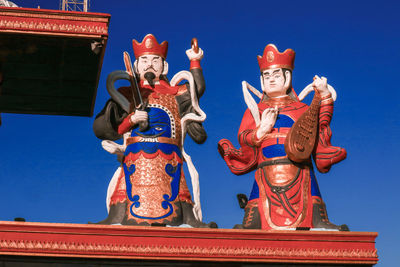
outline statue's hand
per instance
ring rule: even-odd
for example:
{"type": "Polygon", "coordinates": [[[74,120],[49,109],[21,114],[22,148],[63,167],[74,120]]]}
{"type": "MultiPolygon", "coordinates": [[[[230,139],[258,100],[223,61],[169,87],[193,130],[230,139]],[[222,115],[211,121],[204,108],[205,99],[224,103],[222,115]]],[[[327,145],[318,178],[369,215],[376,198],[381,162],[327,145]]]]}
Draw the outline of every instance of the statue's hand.
{"type": "Polygon", "coordinates": [[[314,80],[312,84],[315,89],[319,92],[321,97],[323,98],[327,98],[327,97],[331,96],[331,94],[328,88],[327,82],[327,78],[323,77],[320,78],[319,76],[315,75],[314,80]]]}
{"type": "Polygon", "coordinates": [[[148,119],[148,113],[145,111],[140,110],[136,110],[134,114],[130,117],[130,121],[132,125],[135,125],[141,122],[149,120],[148,119]]]}
{"type": "Polygon", "coordinates": [[[278,109],[276,108],[269,108],[265,110],[264,111],[262,114],[260,125],[256,133],[257,138],[259,139],[263,137],[263,136],[271,131],[276,121],[276,120],[278,113],[278,109]]]}
{"type": "Polygon", "coordinates": [[[193,47],[190,49],[186,50],[186,54],[191,62],[192,60],[196,60],[200,61],[203,58],[204,54],[202,49],[200,47],[197,53],[194,51],[193,47]]]}

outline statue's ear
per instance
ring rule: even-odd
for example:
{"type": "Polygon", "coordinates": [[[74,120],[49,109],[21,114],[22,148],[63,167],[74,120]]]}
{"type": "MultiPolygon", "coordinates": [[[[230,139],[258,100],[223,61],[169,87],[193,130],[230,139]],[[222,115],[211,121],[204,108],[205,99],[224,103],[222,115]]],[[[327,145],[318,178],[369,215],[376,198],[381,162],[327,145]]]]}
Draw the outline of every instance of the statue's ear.
{"type": "Polygon", "coordinates": [[[285,72],[285,78],[286,76],[284,87],[287,91],[288,90],[291,83],[292,76],[291,78],[291,72],[287,70],[285,72]]]}
{"type": "Polygon", "coordinates": [[[134,70],[132,70],[136,73],[138,73],[137,67],[138,63],[137,60],[135,60],[133,65],[135,66],[133,66],[134,70]]]}
{"type": "Polygon", "coordinates": [[[169,66],[168,67],[168,63],[164,60],[163,63],[163,70],[162,75],[165,75],[163,76],[167,75],[169,66]]]}
{"type": "Polygon", "coordinates": [[[264,85],[263,76],[261,73],[260,77],[260,81],[263,94],[264,93],[266,93],[265,90],[264,85]]]}

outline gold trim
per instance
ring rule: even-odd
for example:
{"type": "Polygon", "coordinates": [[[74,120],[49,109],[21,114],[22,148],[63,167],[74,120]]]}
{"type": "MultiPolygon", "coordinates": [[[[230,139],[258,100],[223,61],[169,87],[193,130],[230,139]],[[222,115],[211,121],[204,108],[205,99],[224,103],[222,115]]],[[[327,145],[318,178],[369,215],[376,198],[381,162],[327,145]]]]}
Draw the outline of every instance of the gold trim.
{"type": "Polygon", "coordinates": [[[166,137],[158,137],[154,138],[148,137],[150,138],[141,137],[135,136],[137,137],[131,137],[127,138],[126,143],[128,145],[135,143],[142,142],[149,142],[149,140],[153,140],[151,142],[163,143],[176,145],[179,146],[179,140],[166,137]]]}
{"type": "Polygon", "coordinates": [[[138,55],[136,56],[139,57],[145,55],[156,55],[162,57],[165,61],[166,57],[165,58],[162,54],[153,52],[143,52],[138,55]]]}
{"type": "Polygon", "coordinates": [[[268,46],[269,48],[269,46],[274,48],[278,54],[282,54],[281,55],[286,53],[290,51],[292,51],[294,54],[295,52],[293,49],[289,48],[288,48],[283,52],[279,52],[279,49],[273,44],[269,44],[264,48],[264,52],[268,46]]]}
{"type": "Polygon", "coordinates": [[[330,103],[328,102],[334,102],[332,97],[328,97],[330,98],[322,99],[320,102],[321,104],[326,102],[330,103]]]}
{"type": "Polygon", "coordinates": [[[282,133],[278,132],[280,133],[270,133],[265,136],[268,138],[286,138],[288,133],[282,133]]]}
{"type": "Polygon", "coordinates": [[[91,25],[74,25],[62,23],[56,23],[33,21],[28,22],[24,22],[9,20],[0,19],[0,31],[9,29],[19,31],[29,30],[38,32],[43,31],[60,32],[81,33],[85,33],[89,35],[92,34],[108,34],[108,28],[105,26],[95,25],[97,26],[91,25]]]}
{"type": "Polygon", "coordinates": [[[284,68],[292,70],[294,69],[289,65],[281,64],[276,64],[274,65],[267,66],[267,67],[262,69],[261,71],[268,70],[266,69],[280,68],[284,68]]]}
{"type": "Polygon", "coordinates": [[[102,15],[92,14],[94,13],[70,14],[66,13],[50,15],[42,11],[31,11],[21,12],[19,9],[16,13],[14,10],[10,11],[1,10],[0,12],[0,16],[21,17],[31,18],[50,19],[70,20],[79,21],[84,21],[101,22],[108,23],[109,21],[110,16],[107,14],[102,15]]]}
{"type": "Polygon", "coordinates": [[[14,252],[3,251],[9,249],[14,250],[19,249],[18,255],[25,254],[35,253],[36,256],[45,254],[50,255],[68,252],[68,256],[73,256],[73,252],[79,252],[80,257],[92,256],[92,253],[104,253],[103,257],[118,257],[136,258],[136,254],[146,254],[150,256],[144,258],[155,257],[152,255],[167,255],[182,256],[182,254],[189,257],[189,255],[204,258],[219,256],[230,257],[230,256],[241,257],[287,257],[296,256],[296,260],[303,261],[297,257],[314,258],[311,262],[328,261],[320,258],[328,257],[330,258],[335,257],[334,260],[338,262],[346,261],[352,262],[366,258],[366,260],[377,262],[377,260],[372,260],[369,258],[377,258],[377,249],[334,249],[312,248],[287,248],[265,247],[261,248],[237,247],[229,247],[211,246],[203,247],[199,246],[183,245],[176,246],[172,245],[118,244],[110,244],[94,242],[78,243],[61,241],[11,240],[0,240],[1,254],[10,254],[14,252]],[[356,259],[349,261],[348,257],[356,259]]]}
{"type": "Polygon", "coordinates": [[[20,30],[6,29],[1,29],[0,27],[0,33],[20,33],[38,35],[48,35],[52,37],[70,37],[89,38],[101,38],[105,39],[104,35],[100,34],[94,34],[90,35],[77,33],[73,33],[65,32],[66,33],[60,32],[52,32],[48,31],[44,32],[38,31],[20,30]]]}

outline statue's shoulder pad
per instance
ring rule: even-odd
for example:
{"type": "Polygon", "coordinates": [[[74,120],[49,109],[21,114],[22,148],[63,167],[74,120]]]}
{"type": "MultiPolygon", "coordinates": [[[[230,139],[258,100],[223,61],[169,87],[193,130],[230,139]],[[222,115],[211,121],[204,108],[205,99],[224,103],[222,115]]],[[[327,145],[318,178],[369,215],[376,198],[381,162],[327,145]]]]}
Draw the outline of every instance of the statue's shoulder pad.
{"type": "Polygon", "coordinates": [[[127,87],[123,86],[125,87],[120,87],[116,90],[120,93],[125,97],[128,99],[130,99],[132,96],[132,89],[129,87],[127,87]]]}

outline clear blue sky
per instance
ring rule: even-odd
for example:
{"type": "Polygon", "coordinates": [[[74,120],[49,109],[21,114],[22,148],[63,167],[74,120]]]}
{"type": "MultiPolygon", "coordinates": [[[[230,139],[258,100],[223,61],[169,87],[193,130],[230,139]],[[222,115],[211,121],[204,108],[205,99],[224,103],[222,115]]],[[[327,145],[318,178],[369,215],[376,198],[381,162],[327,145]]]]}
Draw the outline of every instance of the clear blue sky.
{"type": "MultiPolygon", "coordinates": [[[[170,67],[170,76],[179,71],[190,67],[185,53],[192,37],[197,37],[206,55],[202,62],[207,88],[200,104],[208,116],[205,125],[209,137],[206,143],[200,146],[187,139],[186,144],[200,174],[202,205],[205,221],[216,221],[221,228],[229,228],[242,221],[243,210],[239,209],[236,199],[237,192],[249,194],[255,175],[233,176],[217,152],[217,141],[226,137],[238,145],[236,135],[245,107],[241,90],[241,81],[245,80],[260,89],[257,55],[261,55],[266,44],[274,42],[281,51],[292,47],[296,52],[293,86],[298,93],[310,82],[315,74],[326,76],[330,84],[336,88],[338,95],[332,124],[333,144],[347,148],[349,158],[334,167],[328,174],[317,174],[321,191],[327,206],[330,220],[338,224],[347,223],[352,231],[379,232],[377,245],[381,266],[396,266],[400,262],[399,197],[400,182],[399,171],[400,136],[399,89],[398,85],[400,53],[399,15],[400,5],[398,1],[177,1],[117,1],[91,0],[91,11],[112,14],[109,37],[96,99],[95,114],[99,112],[109,97],[105,88],[105,79],[112,70],[123,69],[122,52],[126,50],[132,54],[131,39],[141,40],[148,33],[153,33],[159,41],[169,40],[168,60],[170,67]]],[[[107,185],[118,165],[115,157],[102,149],[100,143],[92,131],[93,118],[7,114],[2,114],[3,124],[0,128],[0,180],[1,220],[11,220],[15,217],[23,217],[32,222],[84,223],[103,219],[106,215],[105,200],[107,185]]],[[[59,0],[15,1],[19,6],[58,9],[59,0]]]]}

